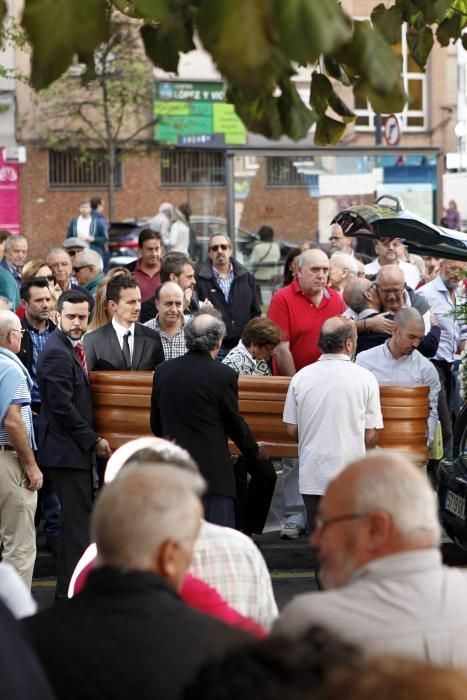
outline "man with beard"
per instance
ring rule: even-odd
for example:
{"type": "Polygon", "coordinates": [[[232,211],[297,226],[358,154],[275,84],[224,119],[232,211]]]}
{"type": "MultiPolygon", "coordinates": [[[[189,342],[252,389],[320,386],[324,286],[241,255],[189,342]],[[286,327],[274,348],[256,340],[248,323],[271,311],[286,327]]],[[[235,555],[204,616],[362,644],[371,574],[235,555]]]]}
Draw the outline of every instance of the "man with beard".
{"type": "Polygon", "coordinates": [[[67,291],[58,299],[57,310],[59,315],[58,326],[51,335],[39,357],[37,368],[39,391],[42,400],[39,421],[39,438],[38,461],[51,476],[61,505],[56,597],[66,597],[69,581],[76,565],[89,543],[89,523],[93,500],[93,454],[105,459],[110,456],[110,445],[94,431],[92,402],[84,350],[81,340],[87,328],[89,316],[89,303],[86,295],[76,291],[67,291]]]}
{"type": "Polygon", "coordinates": [[[436,370],[433,366],[417,349],[424,335],[424,323],[421,315],[416,309],[409,307],[398,312],[394,318],[392,337],[383,344],[360,353],[355,360],[357,364],[370,370],[375,376],[380,384],[418,384],[429,385],[430,389],[429,399],[430,405],[430,412],[428,420],[428,443],[432,442],[438,418],[438,412],[437,407],[440,384],[436,370]]]}
{"type": "Polygon", "coordinates": [[[209,238],[208,251],[209,260],[201,265],[196,276],[198,294],[201,301],[208,300],[221,313],[226,329],[226,334],[217,359],[221,360],[234,347],[238,344],[245,326],[253,318],[261,315],[261,306],[254,277],[239,262],[232,258],[232,247],[230,239],[224,235],[214,235],[209,238]]]}
{"type": "Polygon", "coordinates": [[[318,553],[321,583],[328,590],[299,595],[285,606],[272,632],[296,638],[311,625],[323,625],[346,640],[358,644],[368,655],[394,654],[421,659],[432,664],[467,666],[467,645],[463,642],[467,629],[467,577],[466,572],[443,566],[439,549],[441,533],[437,512],[436,497],[426,476],[405,457],[388,450],[379,450],[349,465],[332,480],[320,504],[316,529],[310,542],[318,553]]]}

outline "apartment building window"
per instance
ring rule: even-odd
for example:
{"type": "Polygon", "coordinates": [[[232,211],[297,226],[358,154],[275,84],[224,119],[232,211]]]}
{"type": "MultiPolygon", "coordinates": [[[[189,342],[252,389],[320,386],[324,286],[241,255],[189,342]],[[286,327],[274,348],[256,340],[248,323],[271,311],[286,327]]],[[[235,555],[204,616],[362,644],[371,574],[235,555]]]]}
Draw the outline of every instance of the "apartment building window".
{"type": "MultiPolygon", "coordinates": [[[[85,155],[75,150],[69,150],[61,151],[49,149],[48,158],[49,188],[79,189],[86,188],[107,188],[109,177],[109,165],[104,151],[93,151],[85,155]]],[[[116,187],[122,187],[122,165],[119,160],[115,166],[114,177],[116,187]]]]}
{"type": "Polygon", "coordinates": [[[309,187],[309,182],[306,173],[306,167],[310,162],[310,157],[298,157],[272,156],[266,159],[266,185],[269,187],[309,187]]]}
{"type": "MultiPolygon", "coordinates": [[[[402,75],[404,87],[409,99],[402,112],[398,114],[402,130],[408,132],[427,130],[427,80],[426,76],[414,61],[409,53],[406,38],[406,25],[402,27],[401,43],[392,47],[402,58],[402,75]]],[[[374,131],[375,127],[374,113],[370,105],[362,97],[355,97],[354,109],[357,116],[355,123],[356,130],[363,131],[374,131]]]]}
{"type": "Polygon", "coordinates": [[[161,186],[170,188],[191,186],[198,187],[225,187],[225,160],[224,153],[220,151],[192,151],[161,149],[160,156],[161,186]]]}

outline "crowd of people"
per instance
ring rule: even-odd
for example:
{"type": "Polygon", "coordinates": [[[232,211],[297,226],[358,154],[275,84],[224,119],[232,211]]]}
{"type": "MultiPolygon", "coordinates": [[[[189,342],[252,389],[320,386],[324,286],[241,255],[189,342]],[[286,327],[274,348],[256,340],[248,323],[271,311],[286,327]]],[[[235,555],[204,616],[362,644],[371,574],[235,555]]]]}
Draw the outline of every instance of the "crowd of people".
{"type": "MultiPolygon", "coordinates": [[[[16,627],[9,613],[25,621],[11,636],[13,647],[23,654],[27,668],[15,697],[95,698],[100,697],[233,698],[246,688],[258,698],[331,696],[342,687],[363,700],[368,689],[357,681],[365,673],[377,693],[410,686],[416,674],[432,673],[440,689],[448,687],[447,667],[467,667],[467,607],[463,601],[467,575],[442,566],[436,500],[429,478],[404,455],[376,449],[383,422],[378,385],[429,385],[429,408],[425,439],[430,446],[440,423],[446,457],[452,455],[452,417],[457,405],[456,360],[467,335],[453,312],[463,302],[463,261],[411,258],[395,234],[375,242],[374,259],[362,258],[337,224],[329,228],[329,246],[308,243],[288,251],[282,282],[265,309],[258,288],[274,278],[281,255],[270,226],[262,226],[250,269],[234,258],[231,240],[221,233],[209,237],[207,259],[196,265],[190,256],[189,209],[164,203],[139,236],[137,261],[108,269],[107,224],[98,198],[80,204],[79,215],[71,221],[62,246],[45,251],[43,258],[28,260],[28,238],[17,235],[0,236],[5,254],[0,263],[0,536],[3,548],[0,581],[2,631],[16,627]],[[298,458],[281,460],[282,538],[291,541],[307,531],[320,590],[294,598],[279,615],[267,567],[251,536],[263,533],[276,485],[278,464],[269,459],[267,444],[256,441],[238,406],[238,375],[291,377],[282,419],[298,448],[298,458]],[[153,435],[116,449],[95,429],[89,371],[154,371],[149,422],[153,435]],[[36,529],[40,522],[57,563],[56,605],[38,613],[30,592],[36,554],[36,529]],[[227,438],[235,443],[242,456],[232,459],[227,438]],[[407,656],[405,665],[384,655],[407,656]]],[[[4,683],[16,683],[10,668],[4,683]]],[[[436,477],[435,458],[428,466],[436,477]]]]}

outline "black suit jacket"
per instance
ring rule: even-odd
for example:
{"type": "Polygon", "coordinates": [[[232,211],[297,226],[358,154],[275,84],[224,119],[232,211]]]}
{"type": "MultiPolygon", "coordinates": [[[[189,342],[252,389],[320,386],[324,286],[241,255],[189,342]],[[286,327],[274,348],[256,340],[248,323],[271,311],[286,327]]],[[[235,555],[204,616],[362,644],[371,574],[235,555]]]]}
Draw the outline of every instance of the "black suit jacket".
{"type": "Polygon", "coordinates": [[[257,457],[258,447],[245,421],[238,411],[238,375],[234,370],[211,358],[209,354],[200,352],[188,352],[187,354],[164,363],[155,371],[151,407],[151,428],[155,435],[174,440],[188,451],[197,463],[208,484],[208,493],[235,497],[235,478],[227,441],[229,436],[246,457],[257,457]]]}
{"type": "Polygon", "coordinates": [[[179,700],[186,685],[193,680],[198,669],[203,663],[251,640],[248,634],[188,607],[162,578],[149,573],[132,571],[122,572],[108,567],[92,571],[84,589],[79,595],[54,607],[49,608],[23,621],[23,625],[59,699],[76,700],[179,700]]]}
{"type": "Polygon", "coordinates": [[[93,447],[97,440],[98,436],[93,427],[93,414],[91,394],[88,377],[83,370],[72,344],[60,329],[56,328],[48,340],[38,359],[37,374],[40,394],[42,399],[39,428],[38,462],[44,467],[63,467],[91,469],[93,447]]]}
{"type": "MultiPolygon", "coordinates": [[[[111,322],[102,327],[85,335],[83,341],[89,371],[96,370],[104,371],[115,370],[126,370],[125,362],[116,332],[111,322]]],[[[159,334],[155,331],[136,322],[134,336],[134,344],[131,370],[151,371],[165,359],[162,345],[159,334]]]]}

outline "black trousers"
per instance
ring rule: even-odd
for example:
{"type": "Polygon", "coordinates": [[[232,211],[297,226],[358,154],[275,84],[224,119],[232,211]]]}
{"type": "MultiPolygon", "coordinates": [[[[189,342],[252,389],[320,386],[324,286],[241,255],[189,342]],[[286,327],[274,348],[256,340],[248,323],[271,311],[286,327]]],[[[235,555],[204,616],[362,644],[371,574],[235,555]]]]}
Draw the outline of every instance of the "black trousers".
{"type": "Polygon", "coordinates": [[[236,508],[237,528],[249,535],[262,533],[268,516],[277,477],[272,460],[248,459],[241,455],[236,462],[234,467],[236,482],[236,508]]]}
{"type": "Polygon", "coordinates": [[[444,450],[444,457],[448,459],[452,457],[453,437],[453,418],[451,406],[453,387],[452,364],[440,361],[431,360],[437,370],[440,381],[441,387],[438,397],[438,416],[441,426],[444,450]]]}
{"type": "Polygon", "coordinates": [[[61,506],[60,515],[60,524],[57,565],[57,580],[56,597],[66,597],[70,580],[77,563],[90,543],[90,519],[93,503],[93,483],[92,470],[68,468],[50,468],[46,470],[50,473],[61,506]]]}

